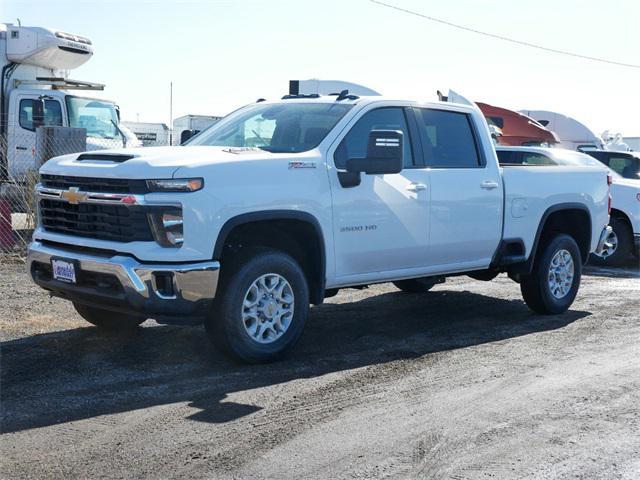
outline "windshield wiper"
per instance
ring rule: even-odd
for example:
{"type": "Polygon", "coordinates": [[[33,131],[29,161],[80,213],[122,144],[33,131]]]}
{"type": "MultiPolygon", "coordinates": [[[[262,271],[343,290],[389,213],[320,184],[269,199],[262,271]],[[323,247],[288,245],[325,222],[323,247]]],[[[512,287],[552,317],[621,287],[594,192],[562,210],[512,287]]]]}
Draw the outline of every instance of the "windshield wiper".
{"type": "Polygon", "coordinates": [[[127,142],[126,138],[124,134],[116,122],[112,119],[110,119],[111,122],[119,134],[121,135],[123,143],[123,148],[126,148],[127,144],[127,142]]]}

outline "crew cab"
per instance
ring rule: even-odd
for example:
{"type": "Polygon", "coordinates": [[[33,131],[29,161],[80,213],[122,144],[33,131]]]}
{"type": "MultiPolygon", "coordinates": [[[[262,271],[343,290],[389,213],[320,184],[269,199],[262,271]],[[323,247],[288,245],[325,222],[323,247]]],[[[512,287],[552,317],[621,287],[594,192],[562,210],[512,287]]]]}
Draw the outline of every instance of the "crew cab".
{"type": "Polygon", "coordinates": [[[288,95],[277,101],[262,101],[240,108],[182,146],[116,150],[67,155],[51,159],[42,168],[38,187],[39,223],[30,246],[28,264],[33,280],[52,294],[72,301],[81,317],[104,329],[134,328],[149,317],[163,323],[204,323],[212,342],[239,360],[258,363],[279,358],[291,349],[302,333],[311,304],[318,304],[341,289],[391,281],[404,292],[425,292],[448,276],[464,274],[487,281],[504,271],[519,284],[526,304],[539,314],[560,314],[569,308],[578,292],[582,266],[591,252],[602,250],[609,229],[607,172],[604,168],[566,167],[500,168],[486,122],[478,108],[450,103],[429,103],[376,96],[358,97],[345,90],[336,95],[288,95]]]}

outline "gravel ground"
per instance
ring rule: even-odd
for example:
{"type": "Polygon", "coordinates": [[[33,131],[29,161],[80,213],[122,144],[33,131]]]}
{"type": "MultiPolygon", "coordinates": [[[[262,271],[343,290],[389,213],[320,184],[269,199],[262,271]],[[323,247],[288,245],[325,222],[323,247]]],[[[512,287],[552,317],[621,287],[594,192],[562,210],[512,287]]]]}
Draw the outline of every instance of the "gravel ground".
{"type": "Polygon", "coordinates": [[[287,361],[262,366],[244,366],[231,363],[210,348],[201,327],[169,327],[149,321],[133,336],[103,335],[81,320],[64,300],[51,299],[28,281],[22,266],[0,265],[1,404],[0,469],[1,478],[367,478],[507,479],[516,478],[640,478],[640,275],[635,269],[589,269],[573,308],[564,315],[545,317],[532,314],[522,302],[518,286],[503,276],[485,283],[458,276],[422,295],[402,294],[387,284],[360,291],[346,290],[313,311],[299,347],[287,361]]]}

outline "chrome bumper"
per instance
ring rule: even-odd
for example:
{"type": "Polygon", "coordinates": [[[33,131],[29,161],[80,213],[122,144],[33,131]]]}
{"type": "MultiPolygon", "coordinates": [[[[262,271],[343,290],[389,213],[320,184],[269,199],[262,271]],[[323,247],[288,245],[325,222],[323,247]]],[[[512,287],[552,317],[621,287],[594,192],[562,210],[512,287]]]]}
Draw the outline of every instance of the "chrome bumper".
{"type": "Polygon", "coordinates": [[[600,255],[604,249],[608,246],[609,246],[606,242],[607,238],[608,238],[612,231],[612,227],[610,226],[606,226],[601,233],[595,252],[596,254],[600,255]]]}
{"type": "Polygon", "coordinates": [[[141,263],[132,257],[123,255],[94,254],[74,251],[72,246],[60,248],[34,241],[30,244],[28,254],[28,269],[35,283],[48,290],[53,294],[76,302],[88,304],[105,309],[130,313],[136,312],[158,320],[185,317],[202,316],[207,306],[216,295],[220,264],[217,260],[184,264],[159,264],[141,263]],[[51,258],[58,258],[71,261],[76,265],[77,284],[71,284],[52,279],[50,272],[51,258]]]}

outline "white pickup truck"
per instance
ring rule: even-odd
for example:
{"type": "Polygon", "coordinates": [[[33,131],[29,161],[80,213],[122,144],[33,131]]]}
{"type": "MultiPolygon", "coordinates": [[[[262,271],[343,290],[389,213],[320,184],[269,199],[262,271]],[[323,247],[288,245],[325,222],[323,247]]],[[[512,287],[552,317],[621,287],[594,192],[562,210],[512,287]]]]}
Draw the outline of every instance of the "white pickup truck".
{"type": "Polygon", "coordinates": [[[186,146],[115,150],[68,155],[51,159],[41,169],[41,182],[37,187],[39,222],[29,251],[28,266],[35,282],[55,295],[72,301],[81,316],[102,329],[132,328],[151,317],[162,323],[191,323],[203,320],[211,340],[234,357],[250,363],[274,360],[292,348],[302,333],[311,304],[319,304],[340,289],[390,281],[406,292],[423,292],[452,275],[464,274],[486,281],[505,271],[519,284],[526,304],[540,314],[558,314],[570,308],[579,288],[582,265],[592,251],[601,251],[608,233],[609,184],[605,170],[593,167],[542,167],[500,168],[486,123],[480,111],[467,105],[406,101],[377,96],[359,97],[344,91],[337,95],[288,95],[277,101],[260,101],[237,110],[189,141],[186,146]]]}

